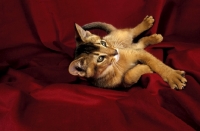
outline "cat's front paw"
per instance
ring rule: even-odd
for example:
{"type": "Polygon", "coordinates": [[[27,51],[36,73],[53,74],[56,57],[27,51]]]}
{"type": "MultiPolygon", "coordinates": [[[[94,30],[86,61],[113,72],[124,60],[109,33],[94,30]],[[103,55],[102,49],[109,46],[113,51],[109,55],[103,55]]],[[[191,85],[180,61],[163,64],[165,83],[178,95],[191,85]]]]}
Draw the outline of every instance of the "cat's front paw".
{"type": "Polygon", "coordinates": [[[152,16],[148,16],[148,15],[144,18],[143,22],[144,26],[148,29],[152,27],[154,22],[154,18],[152,16]]]}
{"type": "Polygon", "coordinates": [[[186,85],[187,80],[186,80],[185,76],[185,72],[183,71],[178,70],[174,70],[172,71],[171,71],[167,73],[166,74],[163,78],[164,80],[165,81],[169,84],[172,89],[183,90],[186,85]]]}

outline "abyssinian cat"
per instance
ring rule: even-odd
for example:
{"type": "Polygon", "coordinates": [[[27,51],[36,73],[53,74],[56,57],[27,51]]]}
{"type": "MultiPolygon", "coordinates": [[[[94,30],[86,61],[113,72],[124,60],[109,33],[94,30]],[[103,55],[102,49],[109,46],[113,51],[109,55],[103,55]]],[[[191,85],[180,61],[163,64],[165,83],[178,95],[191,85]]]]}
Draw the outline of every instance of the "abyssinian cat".
{"type": "Polygon", "coordinates": [[[136,44],[133,44],[133,39],[146,30],[153,26],[154,20],[152,16],[146,16],[142,22],[133,28],[121,29],[117,29],[113,26],[109,24],[105,23],[97,22],[90,23],[82,27],[75,23],[76,41],[77,44],[75,54],[75,58],[70,64],[69,68],[69,72],[73,75],[83,77],[87,79],[91,83],[96,86],[104,88],[113,88],[121,86],[129,87],[138,81],[141,76],[146,73],[150,73],[155,72],[159,74],[163,79],[165,81],[169,84],[172,89],[183,89],[186,85],[187,80],[184,76],[185,72],[183,71],[173,69],[162,62],[143,49],[150,44],[156,44],[162,41],[163,37],[159,34],[155,34],[141,38],[136,44]],[[103,29],[109,33],[103,37],[94,34],[84,29],[91,29],[96,28],[103,29]]]}

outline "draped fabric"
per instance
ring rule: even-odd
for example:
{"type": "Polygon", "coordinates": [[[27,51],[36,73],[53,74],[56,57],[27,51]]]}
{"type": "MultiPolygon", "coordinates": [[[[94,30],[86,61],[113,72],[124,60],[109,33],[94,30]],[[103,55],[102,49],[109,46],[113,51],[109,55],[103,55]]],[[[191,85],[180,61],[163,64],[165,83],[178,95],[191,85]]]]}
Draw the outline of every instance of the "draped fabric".
{"type": "Polygon", "coordinates": [[[0,3],[0,131],[106,131],[163,130],[180,130],[184,131],[200,130],[200,22],[200,0],[117,0],[113,1],[103,0],[70,0],[1,0],[0,3]],[[97,21],[106,22],[111,24],[118,28],[134,27],[143,20],[146,15],[152,15],[155,19],[154,26],[146,34],[161,33],[164,37],[164,41],[156,45],[150,46],[145,49],[161,60],[166,64],[174,68],[186,71],[187,85],[185,89],[181,91],[172,90],[162,79],[158,74],[144,74],[138,82],[129,89],[112,90],[93,87],[83,80],[78,79],[68,73],[68,68],[69,64],[73,59],[75,46],[74,35],[74,23],[81,25],[91,22],[97,21]]]}

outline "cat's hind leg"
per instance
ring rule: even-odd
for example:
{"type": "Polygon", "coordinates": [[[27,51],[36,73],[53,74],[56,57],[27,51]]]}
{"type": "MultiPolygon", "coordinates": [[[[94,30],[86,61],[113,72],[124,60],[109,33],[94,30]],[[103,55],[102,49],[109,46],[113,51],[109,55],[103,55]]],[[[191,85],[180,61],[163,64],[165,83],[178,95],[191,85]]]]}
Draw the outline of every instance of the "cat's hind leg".
{"type": "Polygon", "coordinates": [[[123,86],[127,88],[132,86],[133,84],[137,83],[141,76],[142,75],[148,73],[153,73],[153,72],[148,65],[140,64],[137,65],[126,72],[123,80],[123,86]]]}
{"type": "Polygon", "coordinates": [[[133,33],[133,38],[137,37],[139,35],[143,32],[147,30],[152,27],[154,22],[154,18],[151,16],[146,16],[140,24],[139,24],[135,27],[131,29],[132,35],[133,33]]]}
{"type": "Polygon", "coordinates": [[[163,40],[163,38],[161,34],[152,34],[154,35],[144,37],[139,40],[137,44],[137,48],[142,49],[146,48],[148,45],[151,45],[159,43],[163,40]]]}

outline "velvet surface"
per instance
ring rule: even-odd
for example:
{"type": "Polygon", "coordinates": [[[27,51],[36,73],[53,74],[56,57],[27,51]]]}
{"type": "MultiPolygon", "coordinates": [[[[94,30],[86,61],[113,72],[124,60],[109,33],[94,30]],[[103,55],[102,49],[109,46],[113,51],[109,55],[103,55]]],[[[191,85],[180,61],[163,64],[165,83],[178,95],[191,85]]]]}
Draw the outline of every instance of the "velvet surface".
{"type": "Polygon", "coordinates": [[[117,0],[113,1],[103,0],[99,1],[89,0],[27,0],[1,0],[0,3],[0,131],[95,131],[122,131],[145,130],[183,130],[187,131],[196,130],[200,130],[200,59],[200,0],[117,0]],[[169,66],[186,71],[187,85],[185,89],[181,91],[172,90],[161,78],[158,74],[146,74],[142,76],[139,82],[130,89],[112,90],[98,88],[91,86],[68,73],[68,67],[73,58],[75,46],[74,35],[74,22],[83,25],[90,22],[99,21],[110,23],[119,28],[133,27],[140,23],[146,15],[152,15],[155,19],[154,25],[148,33],[161,33],[164,37],[164,41],[160,44],[149,47],[146,50],[153,54],[169,66]]]}

